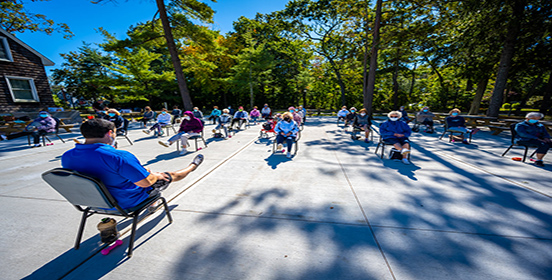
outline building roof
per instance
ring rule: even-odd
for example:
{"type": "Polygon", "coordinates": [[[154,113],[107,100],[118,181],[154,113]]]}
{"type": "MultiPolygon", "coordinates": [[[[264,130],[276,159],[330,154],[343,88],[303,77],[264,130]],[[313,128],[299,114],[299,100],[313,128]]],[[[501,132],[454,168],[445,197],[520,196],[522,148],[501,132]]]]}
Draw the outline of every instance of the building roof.
{"type": "Polygon", "coordinates": [[[25,48],[39,57],[40,57],[44,66],[53,66],[56,64],[55,63],[26,44],[5,30],[1,28],[0,29],[0,34],[1,34],[13,40],[25,48]]]}

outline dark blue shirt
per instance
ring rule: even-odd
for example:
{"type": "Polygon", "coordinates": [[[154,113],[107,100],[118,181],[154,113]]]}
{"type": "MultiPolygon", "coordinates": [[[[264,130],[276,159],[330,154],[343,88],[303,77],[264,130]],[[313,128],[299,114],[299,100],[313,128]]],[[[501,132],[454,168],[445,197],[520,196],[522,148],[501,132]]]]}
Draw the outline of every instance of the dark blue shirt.
{"type": "Polygon", "coordinates": [[[393,135],[396,133],[399,134],[404,134],[404,137],[408,138],[411,134],[411,128],[404,122],[399,120],[395,121],[387,120],[381,124],[379,129],[380,131],[380,135],[381,135],[383,139],[388,139],[399,138],[393,135]]]}
{"type": "Polygon", "coordinates": [[[64,153],[62,157],[62,166],[99,179],[103,182],[109,191],[123,209],[134,207],[149,197],[147,191],[152,188],[143,188],[136,185],[134,183],[144,179],[150,174],[140,163],[138,159],[131,153],[123,150],[118,150],[107,144],[76,144],[75,148],[64,153]]]}
{"type": "Polygon", "coordinates": [[[533,124],[528,123],[529,122],[525,121],[515,124],[515,130],[517,134],[515,141],[528,141],[532,139],[538,139],[551,138],[546,129],[543,124],[539,123],[533,124]]]}
{"type": "Polygon", "coordinates": [[[465,120],[462,116],[452,117],[450,116],[445,119],[449,128],[452,127],[465,127],[465,120]]]}

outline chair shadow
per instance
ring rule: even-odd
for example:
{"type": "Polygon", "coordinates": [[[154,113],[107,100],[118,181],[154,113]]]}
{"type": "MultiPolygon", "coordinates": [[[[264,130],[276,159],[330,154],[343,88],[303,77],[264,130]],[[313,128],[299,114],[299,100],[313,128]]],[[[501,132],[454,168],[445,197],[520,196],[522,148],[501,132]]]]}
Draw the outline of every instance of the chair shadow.
{"type": "MultiPolygon", "coordinates": [[[[105,244],[101,244],[99,234],[95,234],[86,240],[82,241],[78,250],[72,248],[52,260],[22,279],[30,280],[31,279],[61,279],[67,276],[74,271],[100,253],[103,249],[109,246],[105,244]]],[[[127,256],[130,234],[122,240],[123,244],[113,250],[105,259],[101,259],[96,262],[102,264],[97,266],[92,270],[88,270],[85,278],[78,279],[98,279],[107,274],[114,269],[128,260],[127,256]]],[[[167,224],[155,232],[149,237],[136,243],[145,234],[150,231],[162,221],[167,219],[165,212],[160,208],[154,214],[158,213],[158,215],[144,224],[139,224],[136,231],[135,244],[133,254],[139,253],[136,250],[171,224],[167,224]]],[[[131,219],[126,219],[118,224],[118,228],[125,229],[133,224],[131,219]]],[[[168,205],[171,211],[179,205],[168,205]]],[[[142,214],[140,219],[149,214],[142,214]]]]}
{"type": "Polygon", "coordinates": [[[166,161],[171,160],[175,158],[180,157],[180,155],[178,151],[175,150],[169,153],[157,155],[154,159],[151,159],[142,165],[146,166],[163,161],[166,161]]]}

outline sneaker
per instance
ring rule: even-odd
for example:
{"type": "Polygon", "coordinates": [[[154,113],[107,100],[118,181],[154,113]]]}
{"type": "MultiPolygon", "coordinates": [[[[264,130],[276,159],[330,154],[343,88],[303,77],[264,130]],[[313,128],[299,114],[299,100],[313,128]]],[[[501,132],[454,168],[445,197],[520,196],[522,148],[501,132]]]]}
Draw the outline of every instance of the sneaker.
{"type": "Polygon", "coordinates": [[[171,143],[168,141],[158,141],[159,144],[163,146],[168,148],[172,143],[171,143]]]}
{"type": "Polygon", "coordinates": [[[353,135],[352,134],[351,139],[354,141],[358,139],[353,135]]]}
{"type": "Polygon", "coordinates": [[[155,212],[161,205],[162,204],[161,201],[156,201],[156,202],[149,206],[148,206],[147,210],[150,214],[155,212]]]}
{"type": "Polygon", "coordinates": [[[40,147],[41,145],[39,142],[38,144],[34,144],[34,147],[40,147]]]}
{"type": "Polygon", "coordinates": [[[283,149],[283,145],[282,144],[278,144],[276,150],[282,150],[283,149]]]}
{"type": "Polygon", "coordinates": [[[542,160],[537,160],[536,162],[535,160],[535,165],[540,167],[544,167],[544,164],[542,160]]]}
{"type": "Polygon", "coordinates": [[[182,149],[179,154],[180,155],[184,155],[188,153],[187,149],[186,148],[182,148],[182,149]]]}
{"type": "Polygon", "coordinates": [[[292,156],[290,152],[287,152],[286,156],[287,158],[291,158],[292,156]]]}
{"type": "Polygon", "coordinates": [[[0,135],[1,139],[3,140],[7,140],[7,137],[4,135],[0,135]]]}
{"type": "Polygon", "coordinates": [[[405,148],[406,149],[402,149],[401,153],[402,155],[410,153],[410,150],[405,148]]]}
{"type": "Polygon", "coordinates": [[[199,154],[193,159],[194,160],[190,163],[196,165],[196,168],[203,162],[204,158],[205,157],[201,154],[199,154]]]}
{"type": "Polygon", "coordinates": [[[367,139],[364,140],[365,143],[369,143],[371,141],[367,139]]]}
{"type": "Polygon", "coordinates": [[[147,129],[142,130],[144,133],[149,135],[151,131],[147,129]]]}
{"type": "Polygon", "coordinates": [[[402,161],[403,164],[409,165],[410,163],[408,159],[407,158],[403,158],[402,161]]]}
{"type": "Polygon", "coordinates": [[[463,140],[462,143],[467,145],[471,144],[467,141],[469,140],[463,140]]]}

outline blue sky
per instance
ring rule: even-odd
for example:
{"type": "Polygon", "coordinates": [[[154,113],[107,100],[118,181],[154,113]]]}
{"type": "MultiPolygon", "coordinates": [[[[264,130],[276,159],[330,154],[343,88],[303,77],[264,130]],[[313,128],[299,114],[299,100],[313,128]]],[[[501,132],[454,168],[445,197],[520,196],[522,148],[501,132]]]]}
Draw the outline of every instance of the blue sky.
{"type": "MultiPolygon", "coordinates": [[[[155,0],[119,0],[115,3],[93,4],[88,0],[52,0],[47,2],[30,2],[26,5],[26,9],[33,13],[43,14],[57,23],[67,23],[75,35],[71,40],[63,39],[62,35],[58,33],[47,35],[40,33],[20,33],[14,34],[21,40],[57,64],[52,67],[47,67],[47,71],[60,66],[63,61],[59,54],[76,50],[84,43],[99,43],[103,41],[102,36],[94,30],[101,27],[120,38],[124,38],[127,28],[138,23],[151,20],[157,10],[155,0]]],[[[213,30],[221,30],[223,34],[233,30],[232,23],[241,16],[252,18],[257,13],[268,13],[283,9],[289,0],[218,0],[217,3],[206,1],[215,11],[213,30]]]]}

